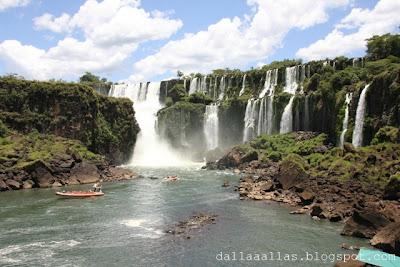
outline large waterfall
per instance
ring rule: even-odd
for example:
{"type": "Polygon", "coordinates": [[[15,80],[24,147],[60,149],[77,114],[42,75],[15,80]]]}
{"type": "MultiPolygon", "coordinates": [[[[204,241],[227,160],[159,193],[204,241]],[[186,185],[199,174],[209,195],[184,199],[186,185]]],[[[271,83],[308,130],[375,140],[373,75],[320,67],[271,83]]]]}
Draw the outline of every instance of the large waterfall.
{"type": "Polygon", "coordinates": [[[243,143],[250,140],[254,138],[256,134],[256,121],[258,114],[257,109],[259,100],[249,99],[247,103],[246,109],[245,113],[244,124],[243,143]]]}
{"type": "Polygon", "coordinates": [[[226,88],[225,82],[226,84],[225,80],[225,76],[222,76],[220,82],[220,87],[218,100],[223,100],[225,93],[225,86],[226,88]]]}
{"type": "Polygon", "coordinates": [[[278,69],[272,69],[274,70],[269,70],[267,71],[263,89],[259,95],[259,98],[262,98],[268,93],[269,96],[273,95],[275,87],[276,87],[278,80],[278,69]]]}
{"type": "Polygon", "coordinates": [[[219,127],[218,110],[218,105],[214,104],[210,105],[207,105],[204,117],[204,132],[206,140],[207,148],[207,150],[211,150],[217,148],[218,146],[219,127]]]}
{"type": "Polygon", "coordinates": [[[291,67],[287,67],[285,73],[285,83],[284,92],[291,94],[295,94],[298,88],[298,83],[297,83],[299,76],[299,67],[302,67],[300,66],[295,66],[291,67]]]}
{"type": "MultiPolygon", "coordinates": [[[[281,120],[280,125],[280,133],[287,133],[292,131],[293,129],[293,103],[295,96],[294,96],[298,88],[298,80],[300,77],[300,80],[304,78],[299,76],[299,71],[300,67],[303,69],[302,66],[292,66],[294,67],[287,67],[286,70],[285,83],[284,92],[286,92],[293,95],[284,109],[281,120]]],[[[304,74],[305,72],[305,67],[304,69],[304,74]]]]}
{"type": "Polygon", "coordinates": [[[345,138],[345,135],[348,129],[349,111],[349,107],[352,97],[352,93],[348,93],[346,94],[345,105],[345,115],[343,120],[342,131],[340,137],[339,146],[342,147],[343,147],[345,138]]]}
{"type": "Polygon", "coordinates": [[[363,140],[363,132],[365,115],[366,105],[366,94],[370,84],[367,84],[362,91],[360,95],[357,107],[356,114],[354,131],[353,132],[352,143],[354,147],[358,147],[362,146],[363,140]]]}
{"type": "Polygon", "coordinates": [[[169,146],[166,142],[163,142],[156,132],[157,111],[163,107],[159,100],[160,88],[160,82],[151,83],[123,84],[113,85],[109,95],[115,97],[126,97],[133,100],[136,118],[141,130],[138,136],[133,155],[129,163],[130,165],[143,166],[176,166],[188,164],[188,161],[182,160],[169,146]]]}
{"type": "Polygon", "coordinates": [[[199,78],[195,77],[190,81],[190,85],[189,94],[192,94],[198,91],[198,79],[199,78]]]}
{"type": "Polygon", "coordinates": [[[282,115],[282,117],[280,125],[280,133],[282,134],[291,132],[293,129],[293,110],[292,112],[293,107],[293,103],[295,96],[292,96],[289,101],[289,102],[286,106],[282,115]]]}
{"type": "Polygon", "coordinates": [[[245,91],[245,90],[246,86],[245,88],[246,82],[246,76],[248,75],[244,74],[242,82],[242,87],[239,93],[239,96],[242,96],[245,91]]]}

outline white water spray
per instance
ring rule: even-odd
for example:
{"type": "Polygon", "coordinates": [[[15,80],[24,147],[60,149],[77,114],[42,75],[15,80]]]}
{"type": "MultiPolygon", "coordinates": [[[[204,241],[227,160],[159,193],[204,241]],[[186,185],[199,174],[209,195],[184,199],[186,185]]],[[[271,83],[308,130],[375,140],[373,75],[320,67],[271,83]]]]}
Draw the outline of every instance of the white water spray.
{"type": "Polygon", "coordinates": [[[352,93],[348,93],[346,94],[345,105],[345,115],[343,120],[342,131],[340,137],[339,147],[340,146],[342,148],[344,144],[345,136],[346,133],[348,129],[349,111],[349,107],[352,97],[352,93]]]}
{"type": "Polygon", "coordinates": [[[204,132],[206,140],[207,148],[207,150],[211,150],[217,148],[218,146],[219,125],[218,112],[218,105],[214,104],[210,105],[207,105],[204,117],[204,132]]]}
{"type": "Polygon", "coordinates": [[[156,131],[157,115],[157,111],[163,107],[159,100],[160,90],[160,82],[151,82],[153,83],[125,84],[113,85],[110,96],[117,97],[127,97],[134,102],[135,116],[141,130],[139,133],[132,158],[128,164],[138,166],[178,166],[187,165],[189,162],[181,158],[170,148],[168,144],[159,137],[156,131]]]}
{"type": "Polygon", "coordinates": [[[281,123],[280,124],[280,133],[282,134],[291,132],[293,129],[293,113],[292,109],[293,107],[293,103],[295,96],[292,96],[289,101],[289,102],[286,106],[282,115],[281,123]]]}
{"type": "Polygon", "coordinates": [[[358,147],[362,146],[363,140],[363,132],[365,115],[366,107],[366,94],[370,84],[367,84],[361,92],[357,107],[356,114],[354,131],[353,132],[352,143],[354,147],[358,147]]]}
{"type": "Polygon", "coordinates": [[[239,96],[242,96],[245,91],[246,77],[248,75],[244,74],[242,82],[242,87],[239,93],[239,96]]]}

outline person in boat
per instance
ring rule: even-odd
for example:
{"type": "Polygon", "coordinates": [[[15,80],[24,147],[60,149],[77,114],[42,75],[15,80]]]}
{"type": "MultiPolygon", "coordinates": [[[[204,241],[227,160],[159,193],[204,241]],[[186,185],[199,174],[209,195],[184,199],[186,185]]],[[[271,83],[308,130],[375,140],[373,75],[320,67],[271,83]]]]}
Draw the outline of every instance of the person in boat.
{"type": "Polygon", "coordinates": [[[100,180],[100,181],[94,184],[93,187],[92,191],[95,192],[101,192],[102,184],[102,180],[100,180]]]}

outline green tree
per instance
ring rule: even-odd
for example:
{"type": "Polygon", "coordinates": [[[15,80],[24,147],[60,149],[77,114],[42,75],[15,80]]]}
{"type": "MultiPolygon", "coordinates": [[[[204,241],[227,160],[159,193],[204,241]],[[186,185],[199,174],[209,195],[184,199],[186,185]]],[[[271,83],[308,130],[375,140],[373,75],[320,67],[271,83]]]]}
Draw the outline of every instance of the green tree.
{"type": "Polygon", "coordinates": [[[387,33],[389,34],[382,35],[380,36],[376,35],[369,39],[367,39],[367,56],[372,60],[376,60],[385,58],[391,55],[398,57],[400,57],[400,35],[398,34],[394,34],[394,35],[387,33]]]}

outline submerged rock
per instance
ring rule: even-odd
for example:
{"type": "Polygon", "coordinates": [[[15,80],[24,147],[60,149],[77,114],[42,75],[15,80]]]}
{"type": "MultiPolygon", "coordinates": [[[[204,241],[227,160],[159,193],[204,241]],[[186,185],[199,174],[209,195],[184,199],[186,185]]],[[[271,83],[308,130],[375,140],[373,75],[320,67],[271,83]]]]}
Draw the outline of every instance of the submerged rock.
{"type": "Polygon", "coordinates": [[[210,224],[214,224],[217,217],[217,215],[200,213],[195,215],[194,215],[187,219],[188,220],[181,221],[175,225],[175,226],[170,229],[165,230],[165,232],[170,234],[177,235],[188,234],[194,230],[196,230],[210,224]]]}

